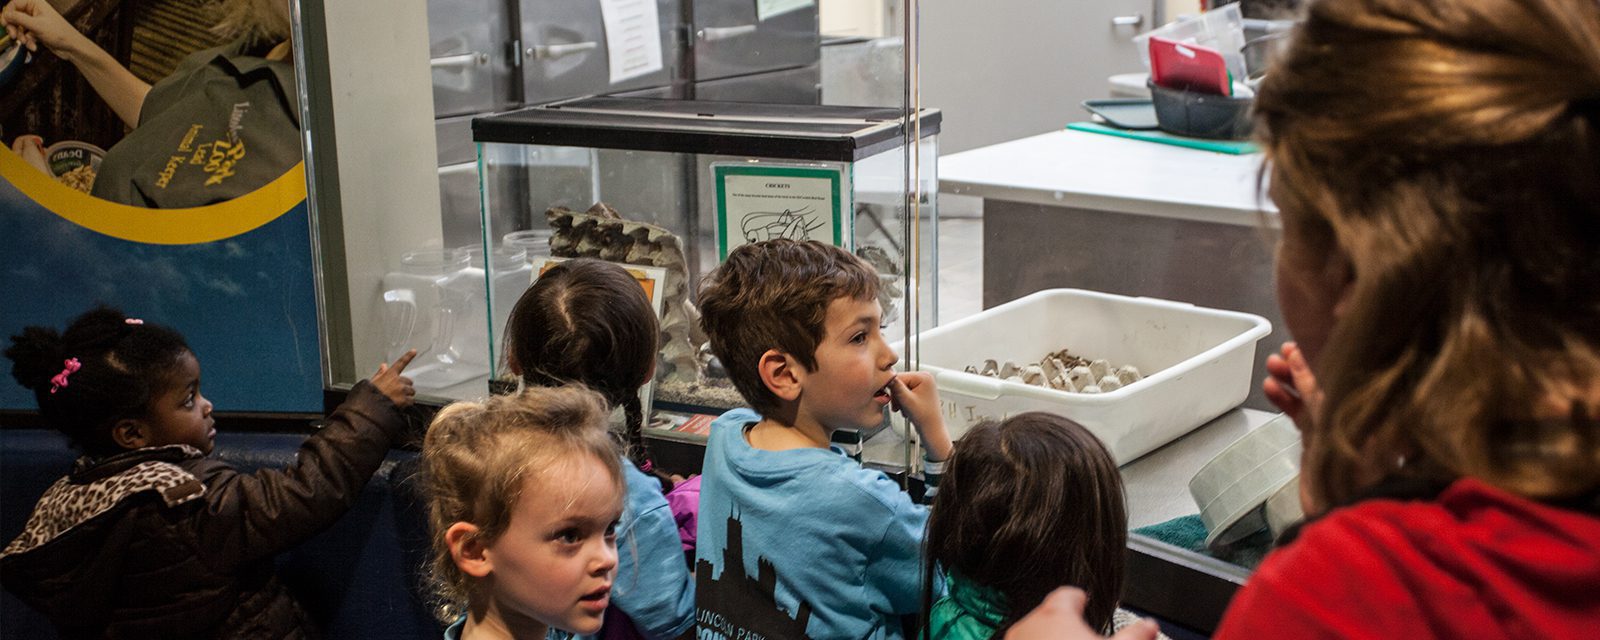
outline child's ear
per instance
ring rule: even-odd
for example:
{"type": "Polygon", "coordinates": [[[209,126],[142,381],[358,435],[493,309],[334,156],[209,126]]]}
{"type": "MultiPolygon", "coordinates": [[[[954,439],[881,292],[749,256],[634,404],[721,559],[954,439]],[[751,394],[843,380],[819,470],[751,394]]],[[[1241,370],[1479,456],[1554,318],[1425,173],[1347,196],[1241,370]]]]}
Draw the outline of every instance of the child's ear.
{"type": "Polygon", "coordinates": [[[485,578],[493,572],[492,562],[488,555],[488,546],[480,535],[480,528],[470,523],[457,521],[444,532],[444,539],[450,551],[453,561],[462,572],[474,578],[485,578]]]}
{"type": "Polygon", "coordinates": [[[765,386],[780,399],[790,403],[799,398],[806,370],[789,355],[774,349],[768,349],[758,360],[758,371],[765,386]]]}
{"type": "Polygon", "coordinates": [[[149,429],[141,420],[126,418],[117,422],[112,428],[111,436],[114,442],[120,447],[129,450],[142,448],[149,445],[149,429]]]}

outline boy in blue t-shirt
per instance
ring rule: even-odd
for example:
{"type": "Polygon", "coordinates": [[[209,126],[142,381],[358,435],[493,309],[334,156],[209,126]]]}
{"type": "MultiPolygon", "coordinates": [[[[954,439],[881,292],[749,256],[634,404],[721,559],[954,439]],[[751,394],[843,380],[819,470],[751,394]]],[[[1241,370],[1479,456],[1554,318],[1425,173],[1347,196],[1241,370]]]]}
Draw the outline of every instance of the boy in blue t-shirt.
{"type": "Polygon", "coordinates": [[[699,638],[902,638],[900,617],[920,611],[920,546],[928,514],[881,472],[865,469],[829,444],[834,430],[871,428],[881,423],[887,405],[903,413],[921,434],[931,475],[950,454],[952,443],[941,417],[936,388],[929,373],[894,373],[898,359],[880,333],[879,277],[866,263],[840,248],[820,243],[774,240],[740,246],[709,276],[700,293],[702,320],[713,350],[752,409],[731,410],[713,423],[702,475],[696,570],[697,625],[699,638]]]}

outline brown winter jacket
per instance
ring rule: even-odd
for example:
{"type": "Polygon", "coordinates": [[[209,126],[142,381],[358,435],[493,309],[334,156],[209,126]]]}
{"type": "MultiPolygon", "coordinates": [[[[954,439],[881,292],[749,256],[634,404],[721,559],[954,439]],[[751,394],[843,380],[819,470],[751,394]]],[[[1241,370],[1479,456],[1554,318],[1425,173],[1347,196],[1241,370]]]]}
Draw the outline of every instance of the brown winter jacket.
{"type": "Polygon", "coordinates": [[[274,576],[273,557],[331,526],[358,498],[361,489],[405,431],[405,419],[395,405],[367,382],[361,382],[329,418],[327,425],[304,442],[292,467],[243,474],[185,444],[141,449],[91,462],[81,458],[73,474],[56,482],[41,498],[22,534],[0,553],[0,584],[51,619],[63,638],[303,638],[317,635],[305,614],[274,576]]]}

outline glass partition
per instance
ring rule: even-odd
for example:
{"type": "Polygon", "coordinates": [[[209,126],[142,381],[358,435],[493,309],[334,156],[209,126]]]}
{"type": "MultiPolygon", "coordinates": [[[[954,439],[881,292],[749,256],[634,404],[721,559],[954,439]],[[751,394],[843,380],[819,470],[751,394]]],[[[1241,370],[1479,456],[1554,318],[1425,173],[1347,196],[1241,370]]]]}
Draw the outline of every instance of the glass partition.
{"type": "MultiPolygon", "coordinates": [[[[602,202],[627,222],[673,238],[683,259],[663,277],[672,297],[662,302],[662,319],[670,333],[698,334],[690,305],[699,279],[719,262],[715,185],[767,168],[837,176],[840,194],[823,213],[840,231],[833,241],[865,257],[886,278],[884,302],[894,341],[914,345],[920,329],[936,322],[937,200],[933,197],[938,113],[908,119],[906,9],[901,2],[758,2],[723,0],[431,0],[356,22],[350,10],[337,5],[306,4],[307,44],[307,66],[311,167],[319,244],[330,384],[347,385],[411,347],[421,352],[411,372],[421,394],[440,402],[488,393],[492,379],[504,376],[501,337],[510,307],[547,259],[562,257],[567,227],[602,202]],[[722,119],[769,118],[789,129],[806,129],[810,117],[834,128],[872,130],[872,145],[829,160],[786,150],[661,150],[651,145],[563,143],[528,138],[480,145],[475,130],[484,123],[562,104],[569,113],[603,98],[630,102],[623,119],[643,119],[659,105],[705,104],[677,116],[718,113],[722,119]]],[[[714,411],[737,402],[725,384],[718,398],[693,385],[706,368],[700,340],[663,340],[662,366],[651,395],[659,406],[685,409],[658,422],[668,439],[690,410],[714,411]]],[[[880,461],[904,472],[910,458],[903,430],[883,429],[898,445],[880,461]]],[[[636,266],[649,262],[607,255],[636,266]]]]}
{"type": "MultiPolygon", "coordinates": [[[[930,242],[919,252],[913,230],[933,227],[937,202],[926,198],[907,208],[907,154],[921,153],[920,162],[934,163],[940,114],[933,110],[912,121],[911,133],[924,136],[914,151],[905,150],[906,124],[898,109],[625,98],[593,98],[560,102],[477,119],[473,125],[485,173],[495,166],[522,177],[528,194],[505,198],[503,190],[484,189],[483,230],[493,254],[523,245],[528,262],[507,273],[492,265],[488,277],[508,285],[491,287],[486,305],[493,320],[488,345],[500,379],[514,386],[516,377],[506,370],[501,329],[522,290],[509,282],[520,279],[523,287],[552,262],[578,257],[600,258],[627,265],[651,293],[662,323],[661,351],[653,383],[643,391],[645,406],[656,410],[649,438],[702,444],[711,418],[744,403],[709,349],[695,304],[699,281],[735,247],[746,242],[782,237],[816,239],[846,247],[879,272],[886,334],[898,344],[914,343],[918,328],[933,321],[932,295],[915,295],[933,288],[937,271],[917,268],[917,259],[936,265],[936,249],[930,242]],[[919,213],[929,221],[913,223],[919,213]]],[[[905,472],[911,447],[903,429],[881,429],[842,441],[871,462],[905,472]]]]}

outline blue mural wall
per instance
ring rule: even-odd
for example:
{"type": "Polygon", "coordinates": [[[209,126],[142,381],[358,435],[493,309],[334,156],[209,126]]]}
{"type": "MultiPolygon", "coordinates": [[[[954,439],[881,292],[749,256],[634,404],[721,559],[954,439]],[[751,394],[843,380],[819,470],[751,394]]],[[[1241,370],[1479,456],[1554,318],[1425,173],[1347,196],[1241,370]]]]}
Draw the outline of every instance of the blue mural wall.
{"type": "MultiPolygon", "coordinates": [[[[198,244],[162,245],[122,240],[79,226],[32,200],[9,179],[0,184],[0,335],[8,339],[26,325],[49,325],[61,330],[71,318],[100,302],[118,307],[132,316],[172,326],[184,334],[201,363],[206,394],[222,412],[321,412],[322,379],[310,230],[304,201],[263,225],[234,237],[198,244]]],[[[6,374],[0,385],[0,409],[36,409],[32,394],[9,377],[10,361],[2,361],[6,374]]]]}

